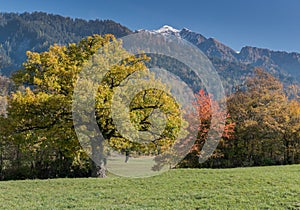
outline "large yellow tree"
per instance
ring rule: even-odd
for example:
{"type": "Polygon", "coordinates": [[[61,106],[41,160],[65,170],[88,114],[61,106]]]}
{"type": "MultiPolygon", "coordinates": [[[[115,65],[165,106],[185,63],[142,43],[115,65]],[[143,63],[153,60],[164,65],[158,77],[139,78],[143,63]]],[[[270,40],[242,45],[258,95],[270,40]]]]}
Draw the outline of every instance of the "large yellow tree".
{"type": "MultiPolygon", "coordinates": [[[[79,143],[74,128],[72,110],[74,88],[84,65],[85,69],[93,59],[94,63],[90,70],[95,71],[101,71],[101,68],[93,68],[102,64],[94,61],[99,59],[96,52],[109,43],[114,42],[117,49],[110,56],[124,54],[123,60],[112,66],[99,85],[95,98],[95,115],[99,128],[105,139],[107,145],[114,149],[119,151],[125,148],[141,153],[150,153],[157,150],[157,147],[168,149],[175,140],[181,125],[181,119],[179,106],[167,92],[153,88],[139,92],[133,99],[129,106],[130,116],[130,121],[138,131],[148,131],[152,124],[150,116],[154,110],[159,109],[166,115],[166,124],[163,132],[159,137],[147,142],[134,142],[122,135],[118,130],[112,119],[111,106],[113,93],[127,77],[136,72],[144,72],[152,78],[143,62],[149,59],[143,55],[137,57],[129,54],[122,47],[121,42],[116,40],[112,35],[101,36],[95,35],[84,39],[77,44],[70,44],[66,46],[52,45],[48,51],[40,53],[32,52],[27,52],[28,59],[24,64],[24,68],[16,73],[13,77],[14,81],[21,88],[10,96],[8,103],[8,118],[4,120],[6,125],[5,134],[26,156],[26,161],[40,173],[39,177],[61,176],[61,171],[65,169],[65,174],[77,167],[87,167],[87,155],[79,143]]],[[[92,176],[105,176],[105,167],[91,163],[92,176]]],[[[103,153],[104,142],[98,142],[93,149],[96,154],[96,146],[100,146],[103,153]]],[[[89,129],[87,125],[85,128],[88,133],[89,129]]],[[[99,158],[101,162],[103,157],[92,157],[99,158]]],[[[156,81],[157,86],[161,83],[156,81]]],[[[120,115],[124,114],[121,109],[120,115]]],[[[128,126],[124,123],[123,127],[128,126]]]]}

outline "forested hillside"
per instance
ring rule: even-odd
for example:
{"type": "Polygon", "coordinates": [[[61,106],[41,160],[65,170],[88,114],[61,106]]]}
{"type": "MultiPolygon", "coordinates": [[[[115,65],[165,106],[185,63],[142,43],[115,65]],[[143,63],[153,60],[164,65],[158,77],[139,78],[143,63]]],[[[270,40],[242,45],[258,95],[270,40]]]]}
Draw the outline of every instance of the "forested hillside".
{"type": "Polygon", "coordinates": [[[61,45],[65,45],[69,43],[78,42],[84,37],[95,34],[105,35],[106,34],[113,34],[117,37],[123,36],[132,32],[129,29],[111,20],[92,20],[74,19],[67,17],[39,12],[32,13],[24,13],[20,14],[12,13],[0,13],[0,72],[5,75],[10,75],[12,71],[19,69],[26,58],[26,51],[30,50],[31,51],[41,52],[47,50],[49,46],[55,43],[61,45]]]}

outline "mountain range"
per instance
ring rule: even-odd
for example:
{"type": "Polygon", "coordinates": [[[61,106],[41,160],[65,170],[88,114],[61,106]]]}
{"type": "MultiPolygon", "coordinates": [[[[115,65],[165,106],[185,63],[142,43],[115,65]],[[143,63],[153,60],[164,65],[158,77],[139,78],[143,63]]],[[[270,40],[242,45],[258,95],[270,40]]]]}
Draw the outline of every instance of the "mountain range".
{"type": "MultiPolygon", "coordinates": [[[[9,76],[14,71],[20,68],[22,63],[26,58],[26,50],[42,52],[46,50],[53,43],[66,44],[72,42],[77,42],[83,37],[94,34],[104,34],[109,33],[113,34],[117,37],[121,37],[133,33],[138,33],[139,31],[133,31],[122,25],[111,20],[92,20],[74,19],[67,17],[39,12],[25,13],[21,14],[11,13],[0,13],[0,72],[5,75],[9,76]]],[[[286,84],[296,83],[300,83],[300,54],[295,52],[291,53],[280,51],[275,51],[248,46],[243,47],[239,53],[214,38],[208,38],[198,33],[185,28],[179,30],[166,25],[159,29],[150,31],[153,33],[159,33],[165,35],[174,35],[190,42],[198,47],[212,62],[218,72],[232,87],[241,82],[246,75],[250,74],[254,67],[262,67],[280,79],[286,84]]]]}
{"type": "Polygon", "coordinates": [[[218,71],[222,71],[226,65],[233,64],[246,67],[246,66],[259,67],[263,68],[271,73],[276,76],[287,81],[294,82],[300,82],[300,53],[294,52],[290,53],[282,51],[273,51],[271,50],[248,46],[243,47],[239,52],[234,51],[233,49],[217,40],[213,38],[207,38],[201,34],[197,33],[185,28],[181,30],[175,29],[170,26],[165,25],[161,29],[150,31],[156,33],[167,35],[174,35],[182,38],[190,42],[198,47],[212,62],[216,64],[222,62],[224,64],[223,68],[216,65],[218,71]]]}

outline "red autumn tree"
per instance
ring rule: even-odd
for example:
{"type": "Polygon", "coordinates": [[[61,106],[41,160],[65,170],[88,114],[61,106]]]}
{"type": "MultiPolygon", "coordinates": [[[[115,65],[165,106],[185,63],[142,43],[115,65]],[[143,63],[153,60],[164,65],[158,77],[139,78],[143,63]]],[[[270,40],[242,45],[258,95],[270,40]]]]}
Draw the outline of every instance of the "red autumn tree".
{"type": "Polygon", "coordinates": [[[183,167],[199,167],[199,161],[208,159],[207,163],[222,157],[226,156],[227,148],[231,142],[233,135],[235,123],[232,122],[227,110],[222,109],[219,103],[215,100],[214,100],[212,95],[205,93],[205,91],[201,89],[195,96],[196,100],[192,105],[193,109],[187,112],[186,118],[189,124],[187,128],[187,134],[185,139],[174,145],[173,150],[160,155],[155,158],[157,165],[154,170],[158,170],[164,164],[168,164],[173,168],[181,159],[181,162],[176,166],[183,167]]]}
{"type": "Polygon", "coordinates": [[[215,100],[214,100],[212,95],[207,93],[202,89],[195,95],[196,100],[193,105],[194,110],[188,114],[189,121],[190,123],[189,128],[190,132],[197,132],[197,136],[195,138],[193,146],[191,148],[190,153],[186,157],[181,163],[180,166],[185,166],[194,167],[199,166],[199,161],[208,159],[207,163],[210,167],[212,161],[226,156],[227,148],[231,144],[231,140],[233,136],[235,124],[231,119],[226,109],[222,109],[219,103],[215,100]]]}

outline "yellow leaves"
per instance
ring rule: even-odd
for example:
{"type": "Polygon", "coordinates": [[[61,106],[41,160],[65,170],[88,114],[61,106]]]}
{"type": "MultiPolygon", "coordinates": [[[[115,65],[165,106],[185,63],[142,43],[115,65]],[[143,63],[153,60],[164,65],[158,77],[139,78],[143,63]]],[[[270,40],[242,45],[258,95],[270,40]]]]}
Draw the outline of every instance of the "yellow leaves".
{"type": "Polygon", "coordinates": [[[293,116],[299,118],[300,116],[300,104],[299,102],[295,100],[291,100],[288,107],[291,114],[293,114],[293,116]]]}
{"type": "Polygon", "coordinates": [[[28,87],[25,89],[25,93],[21,92],[22,91],[17,91],[17,92],[12,94],[12,102],[16,102],[24,105],[27,104],[39,104],[48,100],[50,96],[46,93],[44,92],[40,92],[36,94],[28,87]]]}
{"type": "Polygon", "coordinates": [[[34,77],[34,81],[33,79],[34,84],[38,85],[39,87],[43,82],[40,78],[34,77]]]}
{"type": "Polygon", "coordinates": [[[31,65],[32,64],[41,64],[41,60],[40,60],[41,58],[39,53],[35,52],[28,51],[26,52],[27,58],[28,56],[27,63],[26,61],[23,65],[25,66],[25,68],[31,65]]]}
{"type": "Polygon", "coordinates": [[[291,100],[288,105],[287,110],[289,118],[285,121],[287,121],[288,129],[290,133],[290,134],[294,134],[299,136],[300,134],[299,129],[300,131],[300,103],[296,100],[291,100]]]}

